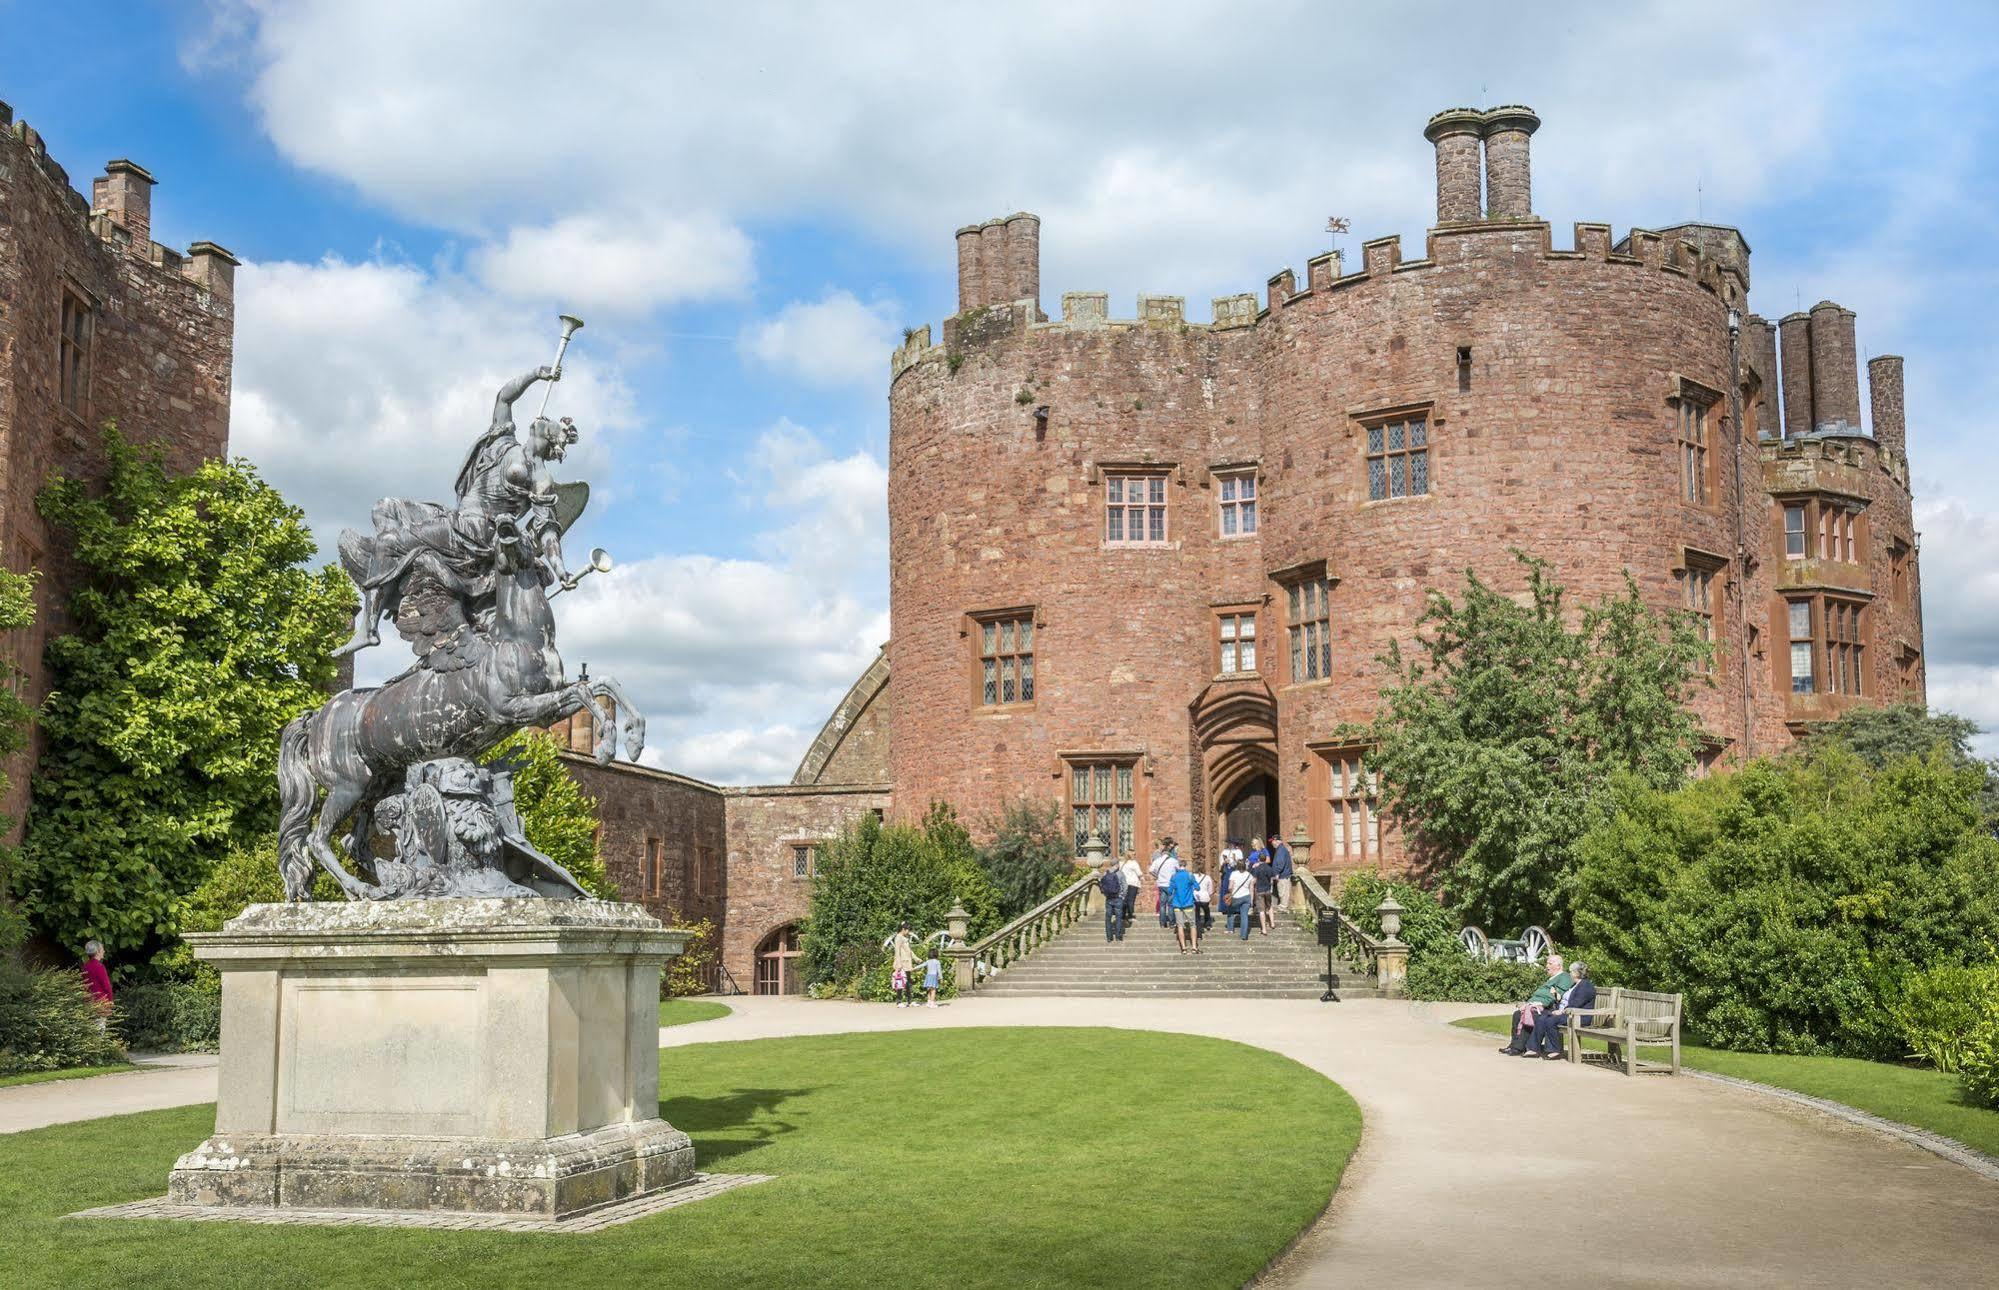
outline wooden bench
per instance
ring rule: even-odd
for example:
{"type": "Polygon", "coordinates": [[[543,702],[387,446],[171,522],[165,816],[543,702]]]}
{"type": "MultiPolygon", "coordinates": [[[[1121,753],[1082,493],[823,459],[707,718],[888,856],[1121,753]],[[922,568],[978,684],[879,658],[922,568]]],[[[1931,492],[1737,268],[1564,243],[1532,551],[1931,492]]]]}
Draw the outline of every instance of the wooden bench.
{"type": "Polygon", "coordinates": [[[1596,1003],[1566,1016],[1566,1050],[1570,1061],[1580,1063],[1584,1038],[1604,1039],[1613,1062],[1621,1064],[1627,1076],[1642,1070],[1680,1072],[1680,1035],[1684,995],[1615,988],[1599,995],[1596,1003]],[[1638,1061],[1637,1050],[1641,1046],[1671,1046],[1670,1065],[1638,1061]],[[1580,1024],[1586,1016],[1592,1025],[1580,1024]]]}

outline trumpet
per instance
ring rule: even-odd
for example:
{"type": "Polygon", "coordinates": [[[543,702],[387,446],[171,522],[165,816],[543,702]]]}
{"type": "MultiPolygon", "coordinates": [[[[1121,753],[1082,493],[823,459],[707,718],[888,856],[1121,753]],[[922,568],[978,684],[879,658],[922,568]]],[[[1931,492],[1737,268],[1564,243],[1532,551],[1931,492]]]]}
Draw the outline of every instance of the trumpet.
{"type": "MultiPolygon", "coordinates": [[[[584,326],[583,320],[574,316],[565,314],[558,317],[562,328],[553,366],[555,379],[559,379],[561,364],[573,334],[584,326]]],[[[537,420],[545,414],[552,393],[553,379],[544,386],[544,395],[540,408],[537,413],[537,420]]]]}
{"type": "MultiPolygon", "coordinates": [[[[580,583],[583,578],[594,572],[600,573],[609,571],[613,566],[612,558],[604,548],[598,547],[591,550],[586,567],[575,575],[575,582],[580,583]]],[[[558,586],[549,592],[548,598],[553,599],[569,588],[558,586]]]]}

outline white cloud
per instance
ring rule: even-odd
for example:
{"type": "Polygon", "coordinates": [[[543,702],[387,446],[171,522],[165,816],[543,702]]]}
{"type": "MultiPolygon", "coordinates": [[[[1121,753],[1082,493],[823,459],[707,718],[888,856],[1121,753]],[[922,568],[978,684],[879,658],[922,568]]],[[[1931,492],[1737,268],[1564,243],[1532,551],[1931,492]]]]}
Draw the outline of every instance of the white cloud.
{"type": "Polygon", "coordinates": [[[203,56],[249,71],[251,105],[282,154],[425,223],[479,233],[568,214],[701,208],[736,222],[809,212],[912,243],[930,263],[947,264],[956,225],[1024,207],[1045,215],[1044,281],[1051,288],[1215,294],[1256,288],[1272,270],[1320,250],[1326,214],[1352,217],[1356,239],[1427,224],[1433,180],[1421,122],[1450,103],[1529,100],[1549,123],[1537,145],[1538,208],[1555,218],[1657,223],[1690,215],[1698,178],[1710,213],[1730,211],[1793,182],[1798,166],[1846,156],[1833,125],[1849,75],[1880,70],[1906,42],[1885,15],[1846,5],[1757,7],[1692,0],[1639,6],[1616,26],[1443,4],[1188,6],[1023,0],[999,23],[977,6],[944,5],[918,24],[897,7],[839,2],[690,6],[597,2],[552,25],[534,7],[459,0],[307,0],[225,10],[203,56]],[[1698,58],[1676,56],[1660,31],[1728,30],[1698,58]]]}
{"type": "Polygon", "coordinates": [[[834,289],[816,301],[788,303],[776,316],[745,326],[738,344],[746,358],[783,372],[804,383],[819,386],[878,386],[886,380],[887,356],[896,342],[897,331],[890,303],[864,304],[848,291],[834,289]]]}
{"type": "Polygon", "coordinates": [[[487,285],[508,296],[556,302],[582,309],[636,315],[661,306],[740,293],[752,278],[753,253],[749,238],[739,229],[712,216],[625,218],[594,214],[568,216],[542,226],[510,228],[503,242],[482,247],[471,256],[475,270],[487,285]]]}

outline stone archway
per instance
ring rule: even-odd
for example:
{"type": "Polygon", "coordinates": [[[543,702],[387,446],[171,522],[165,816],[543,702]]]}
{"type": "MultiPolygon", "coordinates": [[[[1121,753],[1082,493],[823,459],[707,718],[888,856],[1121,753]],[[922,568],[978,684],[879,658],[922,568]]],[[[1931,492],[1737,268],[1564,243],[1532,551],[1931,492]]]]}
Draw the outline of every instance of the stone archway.
{"type": "Polygon", "coordinates": [[[1277,832],[1278,760],[1276,749],[1276,707],[1273,695],[1259,677],[1218,681],[1206,687],[1190,708],[1195,748],[1199,751],[1189,795],[1194,804],[1194,835],[1187,854],[1212,866],[1228,837],[1277,832]]]}
{"type": "Polygon", "coordinates": [[[754,955],[754,970],[753,993],[757,995],[801,995],[804,989],[801,966],[798,961],[801,955],[798,923],[788,923],[773,930],[757,945],[754,955]]]}

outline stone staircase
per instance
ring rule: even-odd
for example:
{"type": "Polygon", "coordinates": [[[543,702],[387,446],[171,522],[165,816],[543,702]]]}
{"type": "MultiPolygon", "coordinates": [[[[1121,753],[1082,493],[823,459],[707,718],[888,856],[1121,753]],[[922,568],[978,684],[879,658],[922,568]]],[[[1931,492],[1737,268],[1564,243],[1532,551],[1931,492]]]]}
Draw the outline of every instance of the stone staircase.
{"type": "MultiPolygon", "coordinates": [[[[1201,955],[1181,955],[1170,932],[1159,927],[1156,914],[1141,908],[1122,943],[1106,944],[1100,915],[1083,918],[979,986],[978,995],[1143,997],[1280,998],[1318,999],[1325,990],[1326,952],[1292,915],[1280,913],[1268,938],[1254,929],[1248,941],[1223,933],[1223,918],[1218,912],[1212,931],[1201,940],[1201,955]]],[[[1334,961],[1340,998],[1378,997],[1375,980],[1353,965],[1334,961]]]]}

